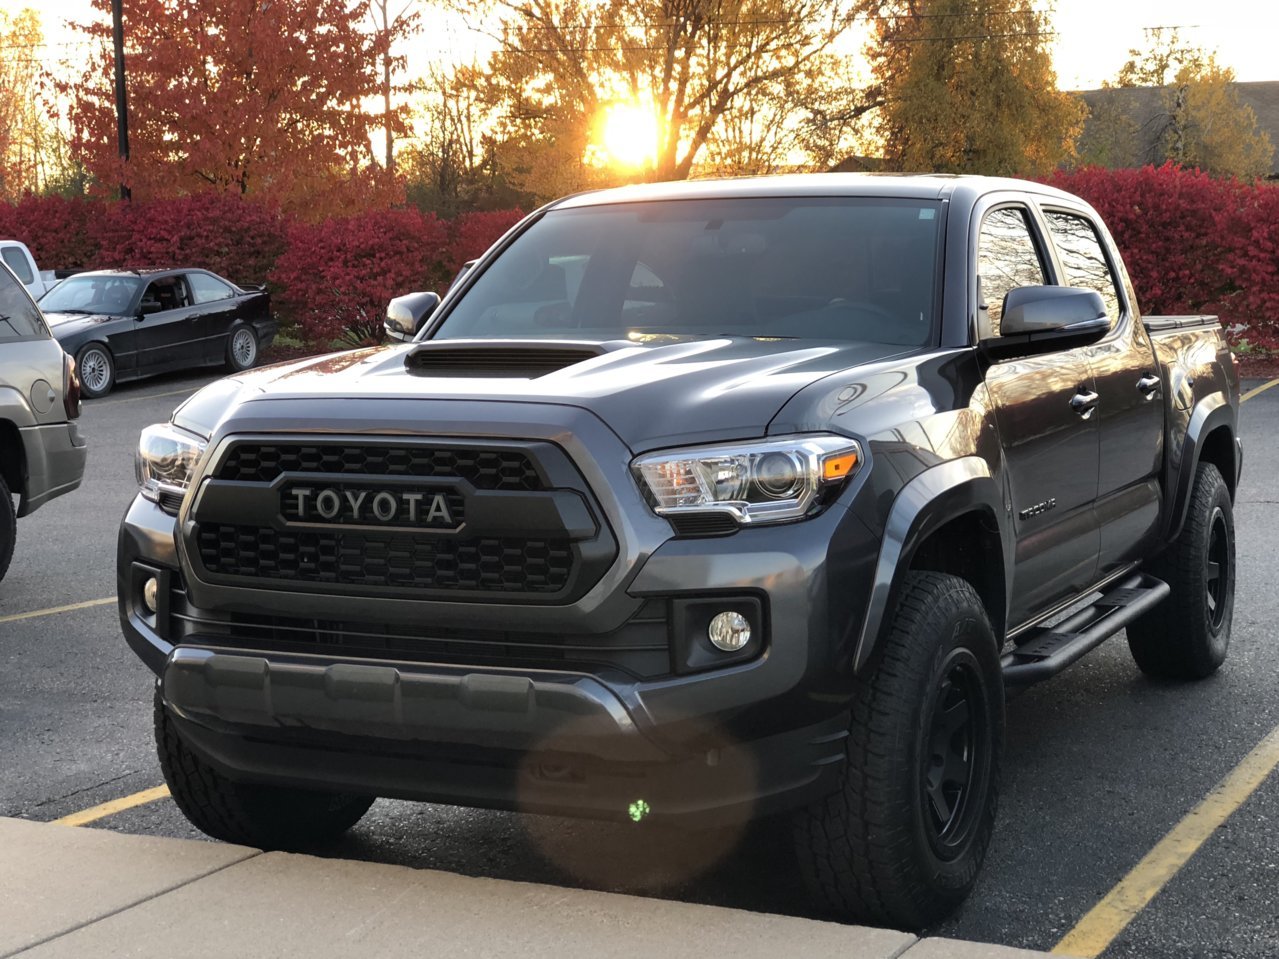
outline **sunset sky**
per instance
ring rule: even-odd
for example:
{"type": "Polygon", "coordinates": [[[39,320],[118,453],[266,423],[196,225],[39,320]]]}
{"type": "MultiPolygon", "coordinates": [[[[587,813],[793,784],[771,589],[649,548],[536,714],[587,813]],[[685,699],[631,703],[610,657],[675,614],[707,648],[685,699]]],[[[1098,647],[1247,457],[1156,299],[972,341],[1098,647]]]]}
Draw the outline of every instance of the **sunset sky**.
{"type": "MultiPolygon", "coordinates": [[[[1148,3],[1131,0],[1060,0],[1052,19],[1056,37],[1054,51],[1060,86],[1066,89],[1091,89],[1114,77],[1131,47],[1143,45],[1143,27],[1180,26],[1185,39],[1218,53],[1221,63],[1234,67],[1241,81],[1279,80],[1279,69],[1274,44],[1279,12],[1274,11],[1259,20],[1258,10],[1267,7],[1252,0],[1162,0],[1148,3]]],[[[431,15],[422,34],[407,50],[413,72],[419,72],[430,62],[467,60],[489,48],[484,35],[455,16],[431,15]]],[[[66,68],[73,67],[84,51],[62,25],[66,19],[85,19],[93,14],[88,0],[0,0],[0,8],[13,13],[26,6],[37,6],[44,20],[49,57],[66,68]]],[[[126,24],[129,3],[125,0],[126,24]]]]}

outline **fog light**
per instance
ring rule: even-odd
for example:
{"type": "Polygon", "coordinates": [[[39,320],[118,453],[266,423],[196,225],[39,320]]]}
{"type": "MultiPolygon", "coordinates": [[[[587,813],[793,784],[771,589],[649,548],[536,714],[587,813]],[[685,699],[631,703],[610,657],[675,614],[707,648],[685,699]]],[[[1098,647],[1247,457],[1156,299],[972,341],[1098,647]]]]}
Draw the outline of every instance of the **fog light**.
{"type": "Polygon", "coordinates": [[[726,652],[733,652],[742,649],[751,639],[751,629],[749,621],[741,613],[729,611],[717,614],[710,622],[708,629],[708,636],[711,642],[716,648],[726,652]]]}
{"type": "Polygon", "coordinates": [[[150,577],[145,581],[142,591],[142,598],[144,607],[149,614],[156,614],[158,607],[158,580],[154,577],[150,577]]]}

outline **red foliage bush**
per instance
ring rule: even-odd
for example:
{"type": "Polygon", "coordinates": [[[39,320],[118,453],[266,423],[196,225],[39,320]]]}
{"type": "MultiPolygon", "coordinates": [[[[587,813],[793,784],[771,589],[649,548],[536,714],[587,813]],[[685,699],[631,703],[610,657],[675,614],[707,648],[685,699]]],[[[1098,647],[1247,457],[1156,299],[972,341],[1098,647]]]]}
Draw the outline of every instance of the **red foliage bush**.
{"type": "Polygon", "coordinates": [[[1201,172],[1169,166],[1110,170],[1095,167],[1056,173],[1049,182],[1092,203],[1110,229],[1126,263],[1143,312],[1150,314],[1217,313],[1228,330],[1245,327],[1236,334],[1258,344],[1274,340],[1279,332],[1279,189],[1266,184],[1214,179],[1201,172]]]}
{"type": "Polygon", "coordinates": [[[103,268],[135,268],[188,266],[208,269],[240,284],[263,283],[286,244],[286,225],[278,211],[267,205],[242,199],[239,195],[209,192],[185,197],[144,202],[108,204],[91,225],[92,237],[99,249],[93,265],[103,268]]]}
{"type": "Polygon", "coordinates": [[[373,212],[347,218],[333,218],[317,224],[295,223],[289,230],[287,248],[277,261],[270,279],[276,290],[275,302],[309,340],[323,343],[341,338],[351,343],[378,341],[386,305],[393,296],[433,287],[447,238],[446,226],[432,215],[411,208],[373,212]]]}
{"type": "Polygon", "coordinates": [[[519,209],[479,212],[461,214],[451,221],[448,244],[443,254],[442,265],[447,275],[444,279],[451,279],[465,263],[480,256],[525,216],[519,209]]]}
{"type": "Polygon", "coordinates": [[[0,204],[0,238],[18,239],[27,245],[41,270],[85,268],[94,261],[98,247],[89,230],[89,224],[101,216],[104,205],[85,199],[73,199],[57,196],[39,196],[27,195],[15,204],[0,204]]]}

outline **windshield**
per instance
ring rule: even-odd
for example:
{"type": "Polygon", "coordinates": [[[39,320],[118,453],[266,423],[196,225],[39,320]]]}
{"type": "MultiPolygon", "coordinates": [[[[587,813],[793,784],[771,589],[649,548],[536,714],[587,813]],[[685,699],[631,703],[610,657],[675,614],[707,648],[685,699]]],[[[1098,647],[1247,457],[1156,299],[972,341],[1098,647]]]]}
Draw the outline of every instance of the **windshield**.
{"type": "Polygon", "coordinates": [[[128,315],[136,294],[142,282],[138,277],[111,275],[83,275],[65,279],[40,299],[40,306],[45,313],[75,313],[128,315]]]}
{"type": "Polygon", "coordinates": [[[891,198],[767,198],[648,202],[551,211],[490,264],[432,334],[434,339],[531,337],[639,340],[651,335],[783,337],[864,341],[915,346],[929,342],[933,323],[941,211],[939,202],[891,198]]]}

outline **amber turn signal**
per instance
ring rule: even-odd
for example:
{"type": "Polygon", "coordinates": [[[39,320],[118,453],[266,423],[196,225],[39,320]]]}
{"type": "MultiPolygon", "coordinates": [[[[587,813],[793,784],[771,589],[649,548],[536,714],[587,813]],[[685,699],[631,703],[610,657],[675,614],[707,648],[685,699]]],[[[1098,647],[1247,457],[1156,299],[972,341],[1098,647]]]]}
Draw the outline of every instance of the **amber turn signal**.
{"type": "Polygon", "coordinates": [[[822,463],[822,482],[829,483],[842,481],[852,473],[858,462],[857,452],[848,452],[827,458],[822,463]]]}

